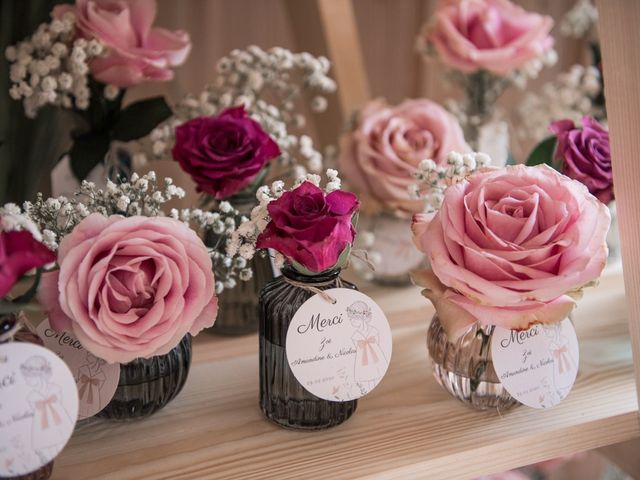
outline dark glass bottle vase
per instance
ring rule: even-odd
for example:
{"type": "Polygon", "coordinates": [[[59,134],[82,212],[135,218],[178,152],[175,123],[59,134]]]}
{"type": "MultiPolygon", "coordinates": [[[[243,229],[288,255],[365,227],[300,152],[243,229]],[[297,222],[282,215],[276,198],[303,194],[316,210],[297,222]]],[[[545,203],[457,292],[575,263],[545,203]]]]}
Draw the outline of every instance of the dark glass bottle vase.
{"type": "Polygon", "coordinates": [[[135,420],[149,416],[161,409],[177,396],[186,382],[191,362],[192,351],[191,344],[191,337],[188,333],[176,347],[166,354],[152,357],[147,359],[139,358],[121,366],[119,384],[113,397],[109,403],[97,416],[108,419],[122,421],[135,420]]]}
{"type": "MultiPolygon", "coordinates": [[[[311,285],[323,290],[337,287],[340,270],[336,269],[326,274],[309,277],[301,274],[289,267],[285,267],[282,271],[283,275],[268,283],[262,290],[260,297],[260,328],[259,332],[260,352],[260,405],[263,412],[269,419],[283,427],[300,430],[319,430],[329,428],[343,423],[356,411],[357,401],[335,402],[322,399],[309,392],[298,382],[290,368],[286,356],[285,344],[288,327],[295,313],[314,293],[287,283],[284,277],[311,285]]],[[[342,280],[342,287],[357,290],[356,286],[342,280]]]]}
{"type": "MultiPolygon", "coordinates": [[[[247,262],[247,267],[251,269],[253,273],[252,278],[246,281],[238,280],[235,287],[230,289],[224,289],[219,295],[219,307],[216,321],[211,330],[215,334],[230,336],[244,335],[256,333],[258,329],[259,308],[258,301],[261,289],[275,277],[269,255],[256,254],[252,259],[247,262]]],[[[252,209],[257,205],[255,194],[233,197],[228,200],[242,215],[249,216],[252,209]]],[[[209,246],[224,251],[225,246],[214,233],[210,233],[204,241],[209,246]]]]}
{"type": "Polygon", "coordinates": [[[52,474],[53,470],[54,461],[53,460],[37,470],[27,474],[10,477],[4,477],[0,476],[0,480],[46,480],[50,478],[52,474]]]}

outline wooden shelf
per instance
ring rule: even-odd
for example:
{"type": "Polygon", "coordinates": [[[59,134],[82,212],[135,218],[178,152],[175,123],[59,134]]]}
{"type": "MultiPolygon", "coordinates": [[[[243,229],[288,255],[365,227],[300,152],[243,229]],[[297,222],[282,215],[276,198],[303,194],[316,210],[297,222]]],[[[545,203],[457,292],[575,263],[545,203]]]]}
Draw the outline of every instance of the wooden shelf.
{"type": "Polygon", "coordinates": [[[310,433],[283,430],[264,419],[258,407],[257,337],[225,338],[202,334],[195,341],[193,368],[183,392],[168,407],[147,420],[124,424],[93,420],[79,427],[67,448],[56,461],[53,479],[219,479],[384,478],[462,479],[508,469],[567,454],[621,442],[640,436],[634,375],[625,309],[624,287],[620,265],[610,266],[597,288],[587,291],[574,316],[581,344],[581,368],[576,386],[566,400],[554,410],[542,411],[521,407],[502,415],[470,410],[447,395],[430,375],[425,343],[426,329],[433,310],[415,287],[399,289],[362,288],[379,302],[393,324],[394,354],[387,377],[373,393],[361,400],[356,414],[346,423],[329,431],[310,433]]]}

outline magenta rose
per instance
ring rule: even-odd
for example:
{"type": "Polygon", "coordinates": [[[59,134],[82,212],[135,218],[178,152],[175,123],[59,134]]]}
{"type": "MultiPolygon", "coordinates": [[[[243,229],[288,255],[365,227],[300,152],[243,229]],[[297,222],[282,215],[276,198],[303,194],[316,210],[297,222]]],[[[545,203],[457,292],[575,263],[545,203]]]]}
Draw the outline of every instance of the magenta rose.
{"type": "Polygon", "coordinates": [[[126,88],[148,81],[166,81],[174,78],[171,68],[183,64],[190,50],[191,45],[188,33],[181,31],[171,31],[153,26],[156,13],[156,0],[76,0],[76,5],[59,5],[55,7],[52,14],[53,18],[60,18],[67,12],[72,12],[75,16],[75,23],[78,35],[87,39],[95,38],[107,47],[107,54],[90,61],[90,68],[94,78],[100,82],[126,88]]]}
{"type": "Polygon", "coordinates": [[[358,198],[352,193],[337,190],[325,195],[323,190],[309,182],[305,182],[293,190],[285,192],[282,196],[268,204],[269,222],[258,238],[256,248],[273,248],[290,261],[297,262],[310,271],[320,273],[335,266],[342,252],[354,242],[355,233],[352,218],[359,206],[358,198]]]}
{"type": "Polygon", "coordinates": [[[198,191],[207,193],[218,199],[225,199],[237,193],[250,185],[267,163],[281,154],[277,144],[262,128],[259,123],[249,117],[243,106],[226,109],[215,117],[200,117],[189,121],[176,128],[176,138],[172,153],[174,160],[178,161],[182,169],[190,175],[196,184],[198,191]]]}
{"type": "Polygon", "coordinates": [[[561,164],[562,173],[586,185],[590,192],[606,205],[614,199],[612,166],[608,131],[601,126],[595,119],[585,116],[582,120],[582,128],[578,127],[570,120],[560,120],[552,123],[549,130],[557,136],[556,158],[561,164]]]}
{"type": "Polygon", "coordinates": [[[546,165],[531,167],[519,165],[472,175],[469,179],[446,189],[441,209],[430,222],[419,214],[413,219],[414,240],[419,249],[428,255],[432,268],[416,276],[417,282],[427,287],[425,293],[433,302],[450,335],[454,336],[476,320],[485,325],[497,325],[514,329],[524,329],[535,322],[552,323],[564,319],[575,305],[571,295],[597,278],[605,267],[608,252],[605,239],[609,226],[610,219],[607,207],[590,194],[584,185],[562,175],[546,165]]]}
{"type": "Polygon", "coordinates": [[[55,261],[56,257],[54,253],[42,243],[34,238],[31,232],[24,230],[19,231],[0,231],[0,299],[4,298],[11,290],[17,281],[26,273],[35,268],[39,268],[55,261]]]}
{"type": "Polygon", "coordinates": [[[148,357],[165,354],[175,347],[187,333],[195,334],[214,323],[217,311],[217,298],[214,293],[214,278],[211,261],[207,249],[195,232],[180,221],[164,217],[107,217],[94,213],[87,217],[61,242],[58,254],[59,271],[44,274],[38,295],[41,302],[47,310],[52,327],[57,330],[71,329],[87,350],[109,362],[127,363],[139,357],[148,357]]]}
{"type": "Polygon", "coordinates": [[[441,0],[435,14],[433,22],[426,33],[427,39],[434,47],[441,61],[452,68],[469,73],[479,70],[486,70],[498,75],[506,75],[517,69],[522,68],[525,64],[542,55],[553,46],[553,39],[549,33],[553,25],[551,17],[529,12],[507,0],[441,0]]]}
{"type": "Polygon", "coordinates": [[[343,136],[341,142],[341,153],[339,160],[341,171],[354,190],[376,201],[384,207],[416,213],[423,209],[423,203],[410,196],[408,188],[416,182],[413,174],[417,172],[419,163],[425,159],[431,159],[439,165],[445,164],[448,153],[452,151],[468,152],[470,149],[466,142],[460,125],[452,115],[436,103],[425,99],[406,100],[398,106],[390,107],[382,100],[375,100],[364,107],[358,116],[357,123],[354,129],[343,136]]]}

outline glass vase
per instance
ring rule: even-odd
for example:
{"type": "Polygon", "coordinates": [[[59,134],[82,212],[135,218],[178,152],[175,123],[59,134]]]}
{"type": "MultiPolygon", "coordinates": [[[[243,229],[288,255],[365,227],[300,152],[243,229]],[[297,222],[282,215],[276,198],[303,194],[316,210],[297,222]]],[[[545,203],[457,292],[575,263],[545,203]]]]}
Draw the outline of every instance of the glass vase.
{"type": "Polygon", "coordinates": [[[178,395],[186,382],[191,362],[192,351],[191,344],[191,335],[187,334],[176,347],[166,354],[147,358],[139,358],[121,366],[119,384],[113,397],[108,404],[97,416],[108,419],[125,421],[143,418],[151,415],[165,406],[178,395]]]}
{"type": "Polygon", "coordinates": [[[366,264],[357,260],[353,260],[353,266],[362,277],[377,284],[387,286],[403,286],[412,285],[409,272],[421,266],[424,261],[424,256],[415,246],[412,239],[411,224],[411,219],[392,212],[383,212],[374,216],[362,216],[359,220],[359,231],[371,232],[373,244],[367,247],[369,258],[375,266],[375,270],[370,270],[366,264]]]}
{"type": "Polygon", "coordinates": [[[450,394],[470,407],[481,410],[494,409],[502,412],[521,404],[510,395],[500,382],[493,366],[491,351],[491,339],[493,327],[482,326],[476,323],[454,342],[450,341],[436,313],[433,318],[429,327],[427,337],[427,345],[434,375],[439,384],[450,394]]]}
{"type": "MultiPolygon", "coordinates": [[[[260,329],[259,333],[260,353],[260,405],[263,412],[270,420],[283,427],[301,430],[321,430],[341,424],[353,414],[357,406],[357,400],[337,402],[322,399],[307,391],[298,381],[291,370],[287,361],[285,344],[289,325],[296,311],[315,293],[288,283],[286,278],[324,290],[337,287],[340,273],[339,269],[315,276],[304,276],[289,266],[282,270],[283,275],[269,282],[262,290],[260,297],[260,329]]],[[[342,288],[358,289],[353,284],[342,281],[342,288]]]]}
{"type": "Polygon", "coordinates": [[[27,474],[9,477],[4,477],[0,476],[0,480],[46,480],[50,478],[52,474],[53,470],[54,461],[52,461],[47,464],[32,472],[27,474]]]}
{"type": "MultiPolygon", "coordinates": [[[[226,288],[218,295],[219,301],[219,307],[216,322],[210,330],[216,334],[229,336],[246,335],[258,332],[259,307],[258,302],[260,290],[275,277],[270,257],[266,255],[257,254],[246,263],[253,273],[252,277],[246,281],[238,280],[234,288],[226,288]]],[[[227,201],[243,215],[249,216],[252,209],[257,205],[255,195],[244,195],[231,198],[227,201]]],[[[208,246],[224,251],[225,246],[219,237],[212,233],[204,240],[208,246]]]]}

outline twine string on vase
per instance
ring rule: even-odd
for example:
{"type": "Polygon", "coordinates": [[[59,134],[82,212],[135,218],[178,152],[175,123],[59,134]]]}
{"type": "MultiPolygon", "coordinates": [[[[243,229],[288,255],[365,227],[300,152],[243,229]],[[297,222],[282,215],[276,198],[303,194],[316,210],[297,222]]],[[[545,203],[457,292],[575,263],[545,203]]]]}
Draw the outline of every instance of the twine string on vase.
{"type": "Polygon", "coordinates": [[[316,294],[320,295],[323,299],[333,304],[337,303],[336,299],[325,291],[318,287],[324,287],[332,285],[335,281],[336,288],[343,288],[343,282],[339,276],[334,280],[311,284],[296,281],[285,276],[284,281],[293,286],[310,292],[316,294]]]}

